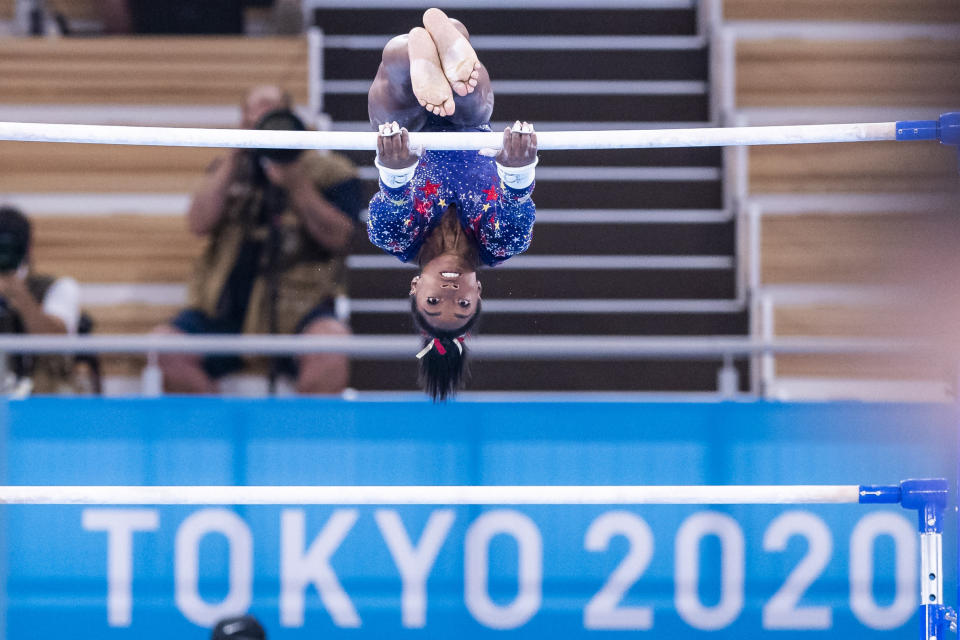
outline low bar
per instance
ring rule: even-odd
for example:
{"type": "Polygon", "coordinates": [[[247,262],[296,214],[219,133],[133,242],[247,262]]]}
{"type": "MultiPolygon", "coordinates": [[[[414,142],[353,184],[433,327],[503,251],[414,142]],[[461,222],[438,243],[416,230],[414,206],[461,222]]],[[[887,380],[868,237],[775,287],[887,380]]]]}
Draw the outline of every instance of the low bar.
{"type": "Polygon", "coordinates": [[[665,486],[4,486],[0,487],[0,504],[63,505],[538,505],[725,504],[834,504],[858,502],[860,486],[854,485],[785,485],[665,486]]]}

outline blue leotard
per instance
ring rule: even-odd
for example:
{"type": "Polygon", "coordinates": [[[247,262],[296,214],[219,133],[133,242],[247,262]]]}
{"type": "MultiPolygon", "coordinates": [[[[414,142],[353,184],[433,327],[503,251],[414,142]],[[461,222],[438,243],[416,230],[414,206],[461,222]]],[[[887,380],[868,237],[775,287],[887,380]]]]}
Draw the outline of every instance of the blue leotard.
{"type": "MultiPolygon", "coordinates": [[[[519,190],[504,186],[498,175],[494,159],[471,151],[427,151],[422,154],[413,178],[409,183],[395,190],[381,182],[379,191],[370,202],[368,234],[372,243],[406,263],[416,257],[425,239],[439,223],[449,205],[456,205],[459,220],[467,235],[476,243],[480,260],[485,264],[493,266],[527,250],[530,244],[535,216],[535,206],[531,197],[534,185],[519,190]]],[[[448,125],[432,123],[428,130],[452,130],[448,125]]],[[[489,125],[472,129],[455,129],[460,130],[490,131],[489,125]]]]}

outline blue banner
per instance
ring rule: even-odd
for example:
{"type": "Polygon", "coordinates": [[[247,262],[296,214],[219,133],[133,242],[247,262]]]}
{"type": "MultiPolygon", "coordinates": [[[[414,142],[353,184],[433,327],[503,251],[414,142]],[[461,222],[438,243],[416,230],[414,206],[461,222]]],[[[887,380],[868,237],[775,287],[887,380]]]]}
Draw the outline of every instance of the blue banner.
{"type": "MultiPolygon", "coordinates": [[[[916,515],[895,505],[551,507],[278,507],[122,507],[4,506],[2,567],[6,587],[2,610],[7,638],[203,638],[219,618],[249,610],[261,620],[271,638],[450,637],[635,637],[639,631],[673,638],[710,630],[716,638],[739,639],[774,630],[778,639],[914,637],[921,580],[916,515]]],[[[439,407],[422,402],[356,402],[304,399],[32,399],[8,404],[1,469],[5,485],[302,485],[883,484],[913,477],[956,477],[955,408],[950,405],[829,403],[458,402],[439,407]]],[[[956,566],[956,526],[951,514],[944,544],[945,572],[952,577],[956,566]]],[[[952,578],[944,588],[949,603],[956,587],[952,578]]]]}

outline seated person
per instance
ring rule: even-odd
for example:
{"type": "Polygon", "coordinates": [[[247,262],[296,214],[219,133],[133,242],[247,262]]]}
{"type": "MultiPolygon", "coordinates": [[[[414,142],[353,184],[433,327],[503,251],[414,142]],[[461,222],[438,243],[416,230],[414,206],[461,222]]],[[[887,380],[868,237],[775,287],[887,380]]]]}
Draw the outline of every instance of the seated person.
{"type": "Polygon", "coordinates": [[[494,266],[526,250],[531,242],[535,213],[532,197],[537,148],[532,126],[521,122],[504,131],[502,148],[495,158],[472,151],[426,151],[418,158],[409,148],[408,131],[488,131],[494,99],[489,76],[471,46],[465,26],[436,9],[428,9],[423,16],[424,26],[392,39],[383,50],[382,62],[367,96],[371,124],[379,129],[377,164],[381,177],[380,190],[371,200],[367,234],[374,244],[404,262],[415,261],[421,271],[411,282],[409,293],[414,322],[425,338],[419,355],[421,387],[437,402],[455,393],[465,379],[466,334],[475,330],[481,306],[481,285],[476,273],[481,266],[494,266]]]}
{"type": "MultiPolygon", "coordinates": [[[[70,277],[55,277],[34,272],[31,263],[31,223],[17,208],[2,206],[0,210],[0,333],[13,334],[76,334],[81,321],[78,283],[70,277]]],[[[10,371],[18,381],[26,381],[35,393],[79,392],[74,359],[66,356],[43,356],[21,355],[11,358],[9,363],[10,371]]],[[[8,388],[8,381],[0,381],[0,387],[8,388]]]]}
{"type": "MultiPolygon", "coordinates": [[[[255,151],[235,149],[213,162],[186,215],[191,232],[210,238],[204,252],[198,260],[189,291],[189,307],[156,331],[163,333],[202,334],[256,333],[346,335],[350,330],[334,316],[334,297],[345,292],[345,258],[361,208],[360,189],[354,166],[342,155],[284,150],[255,151]]],[[[240,357],[169,354],[159,359],[168,391],[214,393],[217,389],[214,379],[242,368],[240,357]]],[[[260,86],[249,91],[243,106],[243,128],[290,129],[303,127],[291,112],[291,97],[276,86],[260,86]]],[[[296,389],[302,393],[339,393],[348,382],[348,359],[342,354],[310,354],[298,358],[296,389]]]]}

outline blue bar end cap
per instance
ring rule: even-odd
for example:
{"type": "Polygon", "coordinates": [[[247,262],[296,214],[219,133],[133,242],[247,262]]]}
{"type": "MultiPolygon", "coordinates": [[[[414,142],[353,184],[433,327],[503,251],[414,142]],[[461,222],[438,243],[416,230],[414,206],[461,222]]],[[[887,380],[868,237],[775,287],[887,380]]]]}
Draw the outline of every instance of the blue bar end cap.
{"type": "Polygon", "coordinates": [[[960,146],[960,112],[949,112],[940,115],[939,120],[900,121],[896,122],[896,140],[900,141],[919,140],[939,140],[942,144],[960,146]]]}
{"type": "Polygon", "coordinates": [[[914,121],[900,121],[896,123],[896,140],[900,141],[923,140],[941,140],[941,122],[944,117],[952,114],[945,114],[941,116],[941,121],[934,120],[914,121]]]}
{"type": "Polygon", "coordinates": [[[861,485],[859,492],[859,502],[862,504],[895,504],[901,502],[901,489],[899,485],[861,485]]]}

